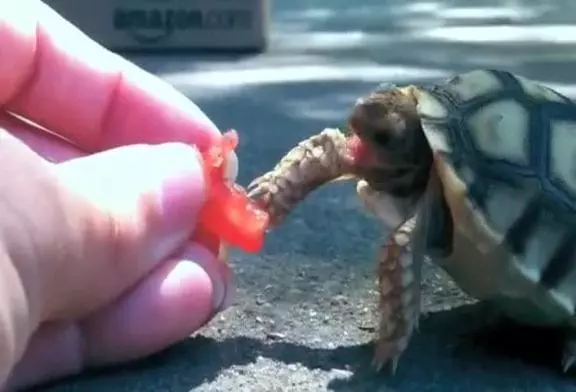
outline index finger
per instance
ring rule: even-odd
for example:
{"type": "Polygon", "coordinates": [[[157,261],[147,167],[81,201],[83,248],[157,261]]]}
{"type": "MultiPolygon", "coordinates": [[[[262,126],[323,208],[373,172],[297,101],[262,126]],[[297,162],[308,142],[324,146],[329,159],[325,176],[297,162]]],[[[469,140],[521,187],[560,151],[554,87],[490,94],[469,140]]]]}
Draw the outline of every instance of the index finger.
{"type": "Polygon", "coordinates": [[[0,104],[4,109],[18,114],[63,137],[87,152],[93,152],[108,148],[131,143],[156,143],[174,141],[195,143],[201,151],[211,145],[220,134],[216,127],[197,106],[167,83],[100,46],[46,5],[38,0],[24,0],[19,2],[0,1],[0,90],[0,104]]]}

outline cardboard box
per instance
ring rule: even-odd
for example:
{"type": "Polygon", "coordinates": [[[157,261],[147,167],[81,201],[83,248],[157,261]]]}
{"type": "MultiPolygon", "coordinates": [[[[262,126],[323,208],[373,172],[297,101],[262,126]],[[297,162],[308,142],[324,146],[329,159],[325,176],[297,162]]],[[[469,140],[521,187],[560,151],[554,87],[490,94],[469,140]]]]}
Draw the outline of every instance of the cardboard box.
{"type": "Polygon", "coordinates": [[[164,51],[169,50],[263,51],[268,45],[270,11],[269,0],[43,0],[50,6],[92,38],[108,48],[117,51],[127,50],[164,51]]]}

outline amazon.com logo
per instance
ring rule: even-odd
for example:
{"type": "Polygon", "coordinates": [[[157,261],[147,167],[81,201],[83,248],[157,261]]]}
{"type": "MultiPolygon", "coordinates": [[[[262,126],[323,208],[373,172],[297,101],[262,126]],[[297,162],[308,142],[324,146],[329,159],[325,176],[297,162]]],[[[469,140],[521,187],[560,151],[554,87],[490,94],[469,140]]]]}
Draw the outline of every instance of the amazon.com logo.
{"type": "Polygon", "coordinates": [[[167,39],[177,31],[196,30],[247,30],[252,28],[252,13],[248,10],[212,10],[141,8],[116,8],[113,13],[113,25],[115,30],[127,32],[137,41],[141,43],[152,44],[158,43],[167,39]]]}

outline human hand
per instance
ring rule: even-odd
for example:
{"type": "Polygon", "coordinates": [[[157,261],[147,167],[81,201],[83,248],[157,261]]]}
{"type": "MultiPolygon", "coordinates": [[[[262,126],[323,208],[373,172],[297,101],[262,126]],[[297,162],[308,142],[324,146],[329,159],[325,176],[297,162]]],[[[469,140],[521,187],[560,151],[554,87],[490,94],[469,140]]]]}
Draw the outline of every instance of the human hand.
{"type": "Polygon", "coordinates": [[[194,146],[203,151],[215,141],[220,133],[199,109],[168,85],[95,44],[40,1],[0,2],[0,155],[0,223],[0,386],[13,390],[81,371],[88,367],[112,364],[145,356],[187,337],[229,304],[232,291],[230,270],[202,245],[190,241],[205,192],[200,160],[194,146]],[[69,141],[67,142],[11,114],[24,117],[69,141]]]}

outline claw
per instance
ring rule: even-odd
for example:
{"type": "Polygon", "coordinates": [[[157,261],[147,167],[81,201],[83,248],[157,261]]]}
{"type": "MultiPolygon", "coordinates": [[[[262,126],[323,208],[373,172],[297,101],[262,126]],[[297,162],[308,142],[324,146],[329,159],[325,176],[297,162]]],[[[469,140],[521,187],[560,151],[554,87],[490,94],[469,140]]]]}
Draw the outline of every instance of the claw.
{"type": "Polygon", "coordinates": [[[576,333],[570,332],[566,340],[566,341],[563,353],[563,357],[561,363],[563,372],[566,373],[573,367],[576,362],[576,333]]]}
{"type": "Polygon", "coordinates": [[[383,367],[386,363],[388,361],[382,361],[375,358],[373,358],[371,365],[374,369],[376,372],[380,372],[383,367]]]}
{"type": "Polygon", "coordinates": [[[396,373],[398,365],[399,359],[401,357],[397,356],[394,356],[389,362],[390,373],[393,375],[396,373]]]}
{"type": "Polygon", "coordinates": [[[567,373],[574,364],[576,361],[576,356],[573,355],[575,354],[566,355],[566,353],[563,357],[562,364],[562,368],[564,373],[567,373]]]}
{"type": "Polygon", "coordinates": [[[373,359],[371,365],[375,371],[377,373],[381,371],[387,365],[391,375],[395,375],[396,372],[398,367],[399,360],[401,355],[399,354],[387,359],[379,359],[375,357],[373,359]]]}

